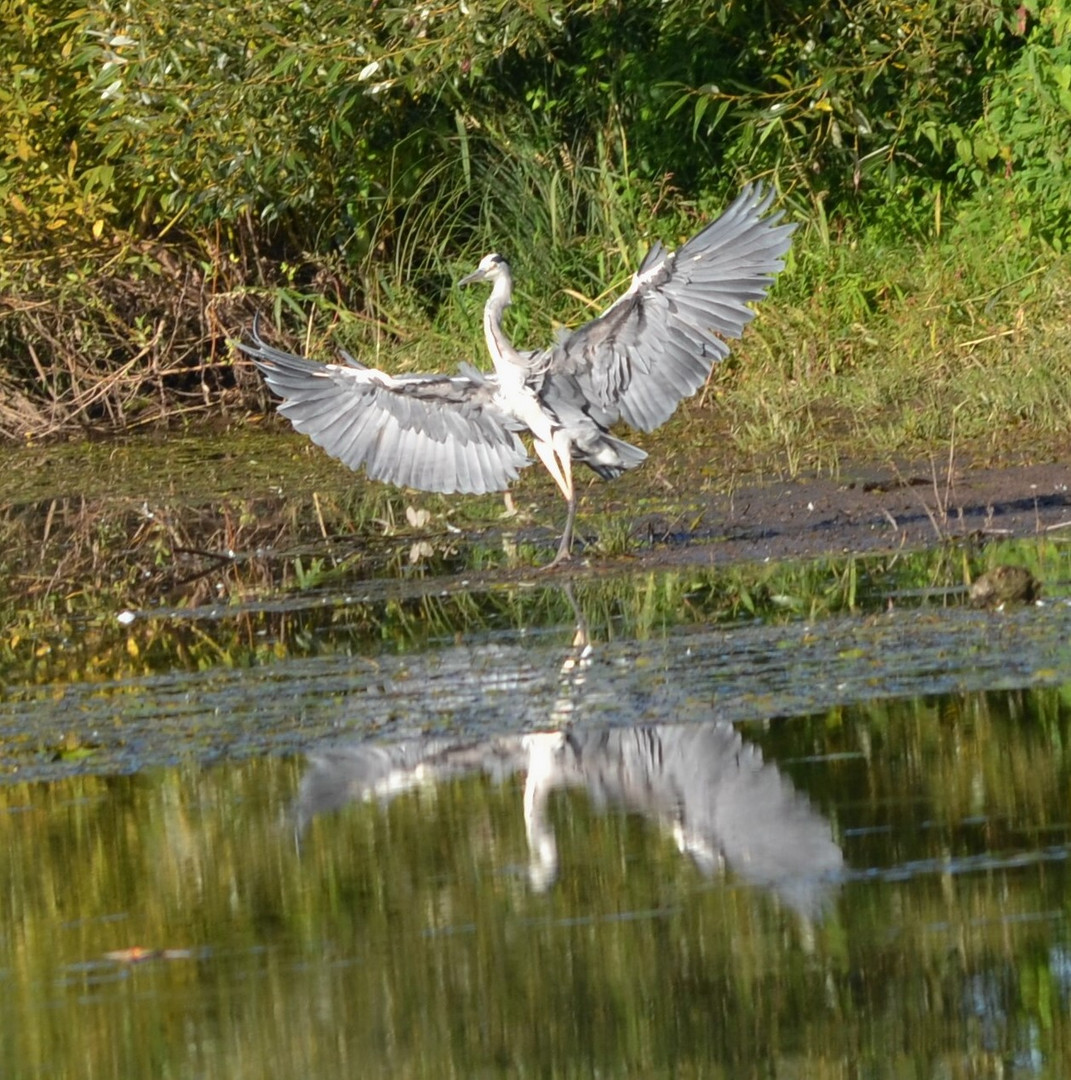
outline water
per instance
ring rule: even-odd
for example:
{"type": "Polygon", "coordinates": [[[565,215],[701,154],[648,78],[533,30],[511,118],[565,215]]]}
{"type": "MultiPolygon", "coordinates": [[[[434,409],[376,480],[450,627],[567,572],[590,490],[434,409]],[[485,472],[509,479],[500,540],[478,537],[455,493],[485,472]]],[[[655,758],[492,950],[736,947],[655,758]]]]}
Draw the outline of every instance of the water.
{"type": "Polygon", "coordinates": [[[290,458],[278,445],[226,444],[216,455],[197,440],[164,446],[165,462],[137,447],[69,448],[91,474],[64,467],[66,448],[40,448],[41,466],[9,469],[0,644],[0,1068],[3,1077],[322,1077],[359,1076],[1066,1077],[1071,1006],[1068,912],[1071,549],[1052,539],[765,566],[702,566],[601,559],[567,586],[511,563],[509,522],[469,540],[464,508],[442,499],[433,533],[408,532],[405,499],[376,486],[358,498],[313,455],[290,458]],[[979,612],[966,606],[964,586],[997,561],[1026,565],[1045,582],[1045,604],[979,612]],[[84,494],[56,495],[57,474],[84,494]]]}
{"type": "Polygon", "coordinates": [[[1067,919],[1067,707],[1057,690],[887,700],[732,729],[719,724],[593,730],[568,749],[558,776],[543,768],[544,827],[554,837],[554,870],[525,827],[526,774],[512,765],[548,750],[509,736],[407,743],[331,740],[306,760],[276,755],[214,767],[187,765],[129,776],[11,785],[4,789],[3,951],[0,1044],[11,1075],[470,1075],[527,1072],[740,1075],[1063,1075],[1071,988],[1067,919]],[[622,744],[662,748],[650,804],[634,785],[630,804],[620,801],[622,744]],[[715,822],[681,774],[704,776],[718,787],[715,822]],[[134,965],[108,956],[136,946],[162,954],[134,965]],[[671,735],[686,741],[688,753],[674,756],[671,735]]]}
{"type": "Polygon", "coordinates": [[[647,580],[631,608],[595,589],[499,589],[462,627],[448,605],[418,633],[382,639],[386,616],[341,597],[261,611],[155,611],[93,631],[136,665],[98,664],[95,677],[26,679],[8,686],[0,703],[0,876],[0,1057],[9,1076],[265,1077],[556,1075],[1051,1077],[1068,1076],[1071,998],[1067,863],[1071,845],[1071,608],[1057,596],[1043,606],[982,613],[942,600],[909,606],[876,596],[868,613],[723,621],[669,615],[649,598],[674,593],[694,613],[706,591],[647,580]],[[178,640],[211,642],[207,652],[153,650],[178,640]],[[574,639],[573,604],[589,625],[588,641],[574,639]]]}

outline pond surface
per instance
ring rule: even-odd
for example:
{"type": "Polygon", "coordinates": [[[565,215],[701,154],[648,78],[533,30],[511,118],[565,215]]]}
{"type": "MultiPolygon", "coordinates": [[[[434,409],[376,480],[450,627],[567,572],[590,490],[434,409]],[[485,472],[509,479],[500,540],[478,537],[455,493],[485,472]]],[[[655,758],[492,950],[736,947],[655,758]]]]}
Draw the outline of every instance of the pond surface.
{"type": "Polygon", "coordinates": [[[0,795],[4,859],[0,892],[0,1048],[10,1076],[160,1075],[233,1077],[375,1075],[1066,1076],[1071,1025],[1071,947],[1068,902],[1071,609],[1059,602],[1002,613],[926,608],[807,622],[675,627],[653,637],[573,644],[571,626],[434,643],[404,653],[282,657],[269,664],[7,690],[2,713],[9,773],[0,795]],[[76,730],[84,754],[45,750],[76,730]],[[33,730],[38,748],[18,751],[33,730]]]}
{"type": "Polygon", "coordinates": [[[307,573],[314,558],[330,566],[338,551],[302,552],[302,578],[242,595],[129,597],[111,608],[79,608],[73,599],[12,624],[0,649],[0,1054],[4,1077],[323,1077],[358,1076],[1065,1077],[1071,1074],[1071,622],[1069,550],[1050,539],[791,566],[637,569],[619,565],[571,579],[405,570],[394,580],[307,573]],[[1044,580],[1043,603],[983,611],[968,607],[963,586],[988,564],[1023,563],[1044,580]]]}

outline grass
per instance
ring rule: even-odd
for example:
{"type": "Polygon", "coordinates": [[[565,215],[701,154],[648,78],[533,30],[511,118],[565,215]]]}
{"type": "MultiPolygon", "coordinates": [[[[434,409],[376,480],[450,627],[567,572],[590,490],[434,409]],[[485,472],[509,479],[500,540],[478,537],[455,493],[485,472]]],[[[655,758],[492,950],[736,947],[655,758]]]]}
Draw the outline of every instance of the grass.
{"type": "MultiPolygon", "coordinates": [[[[990,220],[980,203],[963,205],[960,218],[891,242],[886,232],[859,230],[835,240],[818,224],[802,222],[786,270],[726,364],[715,370],[707,387],[660,432],[638,439],[656,460],[670,458],[678,445],[708,448],[713,481],[735,473],[837,473],[845,460],[899,460],[944,454],[954,441],[963,463],[1050,459],[1067,450],[1071,408],[1071,265],[1036,238],[1020,233],[1012,220],[990,220]]],[[[361,274],[380,275],[369,295],[377,296],[395,315],[340,319],[337,340],[393,371],[448,370],[461,360],[485,363],[480,323],[483,295],[455,292],[450,285],[486,251],[499,250],[514,262],[516,296],[506,328],[518,345],[532,347],[550,342],[559,326],[582,323],[618,296],[655,236],[672,246],[698,229],[702,219],[670,188],[627,182],[600,147],[517,151],[503,138],[471,152],[466,186],[447,186],[398,216],[385,204],[395,243],[388,296],[381,266],[368,263],[361,274]],[[388,345],[381,329],[400,314],[406,327],[388,345]]]]}
{"type": "MultiPolygon", "coordinates": [[[[958,220],[890,242],[887,234],[860,228],[836,238],[818,224],[802,221],[785,271],[730,357],[661,430],[635,438],[651,455],[647,467],[608,486],[582,487],[578,532],[602,558],[647,547],[636,528],[637,517],[688,514],[691,493],[726,492],[762,476],[838,475],[845,463],[934,460],[941,476],[950,457],[958,467],[1057,458],[1068,450],[1071,425],[1071,266],[1036,239],[966,203],[958,220]]],[[[546,344],[560,326],[581,323],[618,296],[655,236],[674,247],[705,220],[668,185],[641,183],[621,170],[603,144],[540,147],[469,133],[466,171],[451,170],[446,158],[418,178],[397,176],[362,261],[323,256],[321,284],[283,263],[257,287],[243,262],[233,265],[225,285],[236,337],[250,308],[275,312],[293,346],[327,358],[337,344],[390,371],[451,370],[460,360],[484,362],[480,292],[459,293],[452,284],[488,250],[497,249],[513,260],[518,291],[506,328],[522,347],[546,344]]],[[[378,539],[366,569],[385,566],[414,576],[469,561],[488,568],[545,562],[548,545],[531,543],[532,527],[560,528],[563,510],[547,477],[534,467],[514,487],[520,523],[502,522],[498,499],[457,499],[411,494],[341,478],[339,468],[308,442],[294,439],[291,460],[279,460],[277,441],[260,453],[246,451],[238,472],[289,498],[316,491],[308,526],[310,536],[327,542],[333,521],[348,533],[378,539]],[[493,537],[477,556],[457,556],[454,530],[493,537]],[[406,516],[411,506],[433,514],[428,529],[413,529],[406,516]]],[[[267,394],[244,360],[225,362],[225,391],[204,381],[169,399],[168,379],[151,377],[152,416],[166,422],[185,417],[192,393],[202,417],[225,413],[262,424],[267,394]]],[[[5,498],[34,500],[35,477],[42,476],[41,498],[55,492],[50,457],[88,495],[98,470],[104,490],[113,491],[112,455],[131,448],[91,445],[68,454],[47,446],[13,453],[5,498]]],[[[127,399],[146,397],[146,375],[138,385],[99,372],[69,393],[46,381],[47,431],[85,420],[78,406],[106,386],[120,427],[127,399]]],[[[189,468],[169,471],[170,495],[209,496],[216,464],[192,438],[189,468]]],[[[336,554],[330,546],[319,564],[301,554],[288,573],[299,586],[334,575],[336,554]]],[[[73,387],[84,348],[72,330],[65,362],[73,387]]],[[[934,532],[942,534],[941,487],[934,483],[934,532]]],[[[108,315],[110,349],[123,323],[108,315]]],[[[232,475],[235,464],[224,450],[217,468],[232,475]]],[[[153,370],[168,371],[166,353],[156,352],[153,370]]],[[[172,460],[186,453],[179,439],[169,446],[172,460]]],[[[92,321],[92,305],[78,310],[81,322],[92,321]]],[[[12,308],[0,330],[14,334],[12,308]]],[[[38,305],[31,314],[39,323],[49,305],[38,305]]]]}
{"type": "Polygon", "coordinates": [[[970,454],[987,459],[1044,458],[1065,448],[1071,412],[1071,266],[1029,239],[1007,238],[993,258],[993,243],[965,228],[943,241],[889,249],[862,244],[829,251],[821,273],[814,265],[820,253],[807,246],[814,237],[803,236],[798,254],[804,286],[809,278],[814,286],[808,293],[791,282],[765,304],[729,369],[716,373],[713,388],[736,448],[744,455],[764,459],[780,456],[786,472],[827,467],[839,457],[859,459],[918,457],[947,448],[954,440],[970,454]],[[860,291],[863,267],[870,283],[866,296],[860,291]]]}
{"type": "MultiPolygon", "coordinates": [[[[999,202],[962,203],[959,218],[912,227],[890,241],[887,227],[846,226],[839,239],[819,217],[801,221],[788,266],[729,360],[663,431],[640,439],[658,464],[680,443],[709,451],[712,483],[735,474],[837,472],[843,461],[940,455],[954,438],[966,461],[1052,457],[1066,450],[1071,407],[1071,265],[1001,214],[999,202]]],[[[483,294],[457,292],[453,283],[488,250],[499,250],[515,265],[516,296],[506,327],[518,345],[546,345],[561,325],[576,325],[605,307],[623,288],[655,237],[674,247],[706,220],[664,180],[643,183],[616,160],[605,138],[569,146],[541,144],[538,130],[521,136],[459,128],[457,159],[448,154],[417,176],[398,174],[382,198],[364,255],[309,255],[303,267],[259,256],[225,260],[227,275],[211,299],[213,327],[238,338],[254,308],[273,313],[292,346],[328,358],[337,344],[390,371],[451,370],[461,360],[485,363],[480,323],[483,294]]],[[[244,358],[219,355],[220,342],[201,327],[181,331],[201,318],[194,292],[175,293],[166,274],[134,271],[134,248],[105,272],[86,262],[73,284],[54,268],[66,291],[45,295],[28,269],[4,269],[12,298],[0,316],[0,335],[12,348],[24,339],[43,375],[15,380],[15,362],[0,380],[0,431],[13,435],[186,422],[192,417],[238,416],[267,404],[266,394],[244,358]],[[149,330],[162,319],[183,343],[176,364],[149,330]],[[63,326],[44,323],[52,310],[65,314],[63,326]],[[134,319],[111,303],[121,294],[134,319]]],[[[203,263],[204,244],[168,250],[171,262],[203,263]]]]}

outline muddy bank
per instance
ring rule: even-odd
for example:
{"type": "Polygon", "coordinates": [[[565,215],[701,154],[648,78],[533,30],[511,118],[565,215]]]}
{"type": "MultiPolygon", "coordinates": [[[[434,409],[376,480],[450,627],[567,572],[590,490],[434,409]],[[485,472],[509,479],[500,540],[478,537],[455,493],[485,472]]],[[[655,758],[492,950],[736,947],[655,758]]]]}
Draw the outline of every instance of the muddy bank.
{"type": "Polygon", "coordinates": [[[79,609],[94,607],[86,592],[95,592],[112,607],[243,600],[325,584],[324,575],[364,580],[401,580],[429,592],[449,584],[511,582],[687,565],[717,567],[916,550],[952,540],[992,541],[1040,536],[1071,537],[1071,467],[1052,463],[934,470],[931,464],[841,464],[837,474],[783,479],[756,475],[694,447],[688,454],[666,454],[614,483],[582,482],[574,563],[546,576],[535,572],[552,556],[565,515],[562,501],[541,469],[527,469],[511,493],[518,512],[507,514],[501,496],[470,497],[426,495],[372,483],[337,464],[309,443],[284,431],[246,432],[24,448],[0,455],[0,564],[8,592],[23,599],[64,596],[79,609]]]}
{"type": "Polygon", "coordinates": [[[674,532],[664,518],[653,518],[641,526],[656,543],[639,556],[657,561],[704,561],[727,562],[816,558],[833,555],[922,548],[951,539],[998,540],[1045,534],[1071,537],[1071,467],[1053,464],[964,470],[934,478],[928,464],[897,470],[882,466],[846,468],[840,478],[804,478],[747,485],[728,495],[712,495],[700,525],[689,533],[674,532]]]}

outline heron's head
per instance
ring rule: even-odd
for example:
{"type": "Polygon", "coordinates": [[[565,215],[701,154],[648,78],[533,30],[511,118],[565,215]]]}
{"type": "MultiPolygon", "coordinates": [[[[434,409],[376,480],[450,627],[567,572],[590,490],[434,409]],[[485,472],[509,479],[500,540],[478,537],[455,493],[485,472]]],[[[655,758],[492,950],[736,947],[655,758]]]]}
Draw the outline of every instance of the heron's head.
{"type": "Polygon", "coordinates": [[[458,284],[462,286],[484,281],[494,284],[498,279],[504,276],[508,278],[509,274],[509,267],[505,260],[498,253],[492,253],[485,256],[474,271],[460,280],[458,284]]]}

